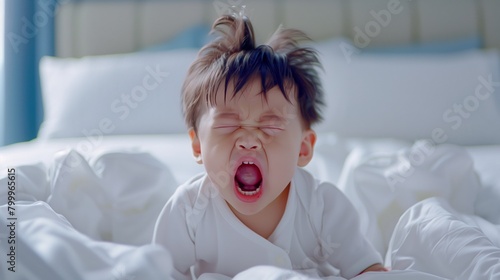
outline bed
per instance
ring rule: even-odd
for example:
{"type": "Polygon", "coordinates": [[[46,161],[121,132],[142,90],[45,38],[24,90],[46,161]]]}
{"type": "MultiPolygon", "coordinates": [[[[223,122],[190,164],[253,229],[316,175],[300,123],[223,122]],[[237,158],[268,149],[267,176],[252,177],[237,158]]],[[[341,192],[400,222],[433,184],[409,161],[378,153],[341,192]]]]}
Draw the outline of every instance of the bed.
{"type": "MultiPolygon", "coordinates": [[[[253,19],[258,41],[263,43],[280,24],[305,30],[314,40],[310,45],[318,50],[324,69],[321,76],[327,95],[324,122],[317,126],[318,140],[313,161],[305,168],[319,179],[333,182],[349,197],[360,214],[362,230],[383,256],[391,272],[384,275],[367,273],[355,279],[500,279],[500,63],[499,2],[494,0],[332,1],[328,0],[300,1],[199,1],[67,1],[59,5],[55,19],[57,56],[42,58],[40,68],[45,118],[36,140],[0,147],[0,226],[10,230],[0,232],[1,259],[0,279],[168,279],[172,255],[150,242],[157,215],[177,186],[204,169],[194,161],[179,105],[182,81],[200,46],[207,42],[208,25],[221,13],[242,9],[253,19]]],[[[275,267],[256,267],[237,275],[234,279],[313,279],[275,267]]]]}

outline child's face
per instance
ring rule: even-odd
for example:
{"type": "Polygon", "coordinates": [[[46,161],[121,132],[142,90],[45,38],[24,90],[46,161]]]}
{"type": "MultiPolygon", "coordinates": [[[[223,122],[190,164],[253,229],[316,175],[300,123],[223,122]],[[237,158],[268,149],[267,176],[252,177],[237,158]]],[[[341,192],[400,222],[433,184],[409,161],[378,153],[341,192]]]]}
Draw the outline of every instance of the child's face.
{"type": "Polygon", "coordinates": [[[199,163],[203,163],[210,179],[218,189],[223,198],[228,202],[233,209],[245,215],[252,215],[257,213],[274,201],[290,183],[296,166],[304,166],[311,160],[316,135],[313,131],[304,127],[294,93],[290,94],[291,103],[285,99],[278,87],[273,88],[267,92],[267,101],[261,93],[260,79],[254,79],[249,82],[235,98],[229,90],[233,88],[232,83],[228,87],[226,102],[224,102],[224,86],[220,87],[216,97],[216,104],[213,108],[206,106],[200,116],[197,134],[191,129],[190,134],[194,156],[199,163]]]}

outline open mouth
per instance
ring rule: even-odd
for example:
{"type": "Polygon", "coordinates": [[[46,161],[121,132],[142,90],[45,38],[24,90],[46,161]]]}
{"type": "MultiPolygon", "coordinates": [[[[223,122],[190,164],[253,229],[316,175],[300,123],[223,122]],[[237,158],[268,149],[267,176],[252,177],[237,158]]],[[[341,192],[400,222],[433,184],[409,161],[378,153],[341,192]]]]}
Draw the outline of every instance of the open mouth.
{"type": "Polygon", "coordinates": [[[239,195],[238,197],[245,201],[256,199],[261,196],[260,195],[262,188],[262,175],[260,169],[253,162],[249,161],[243,161],[237,170],[234,178],[235,182],[235,186],[239,195]]]}

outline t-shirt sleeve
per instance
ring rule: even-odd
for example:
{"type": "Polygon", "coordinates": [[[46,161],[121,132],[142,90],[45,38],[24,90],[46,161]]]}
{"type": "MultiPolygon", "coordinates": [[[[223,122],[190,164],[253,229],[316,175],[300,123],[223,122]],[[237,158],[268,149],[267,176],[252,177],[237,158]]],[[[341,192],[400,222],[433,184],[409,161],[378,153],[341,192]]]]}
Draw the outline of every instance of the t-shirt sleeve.
{"type": "Polygon", "coordinates": [[[192,279],[190,271],[191,266],[195,264],[195,249],[193,240],[190,235],[189,228],[187,223],[186,214],[192,208],[187,197],[186,193],[179,188],[170,199],[161,211],[155,226],[152,243],[163,245],[169,251],[172,256],[174,270],[172,275],[174,279],[192,279]]]}
{"type": "Polygon", "coordinates": [[[358,213],[352,204],[344,194],[332,184],[328,183],[320,183],[319,188],[320,194],[318,204],[323,207],[321,220],[320,241],[321,253],[324,259],[332,265],[340,270],[341,276],[349,279],[357,275],[370,266],[377,263],[382,263],[382,258],[371,243],[365,238],[360,229],[360,223],[358,213]]]}

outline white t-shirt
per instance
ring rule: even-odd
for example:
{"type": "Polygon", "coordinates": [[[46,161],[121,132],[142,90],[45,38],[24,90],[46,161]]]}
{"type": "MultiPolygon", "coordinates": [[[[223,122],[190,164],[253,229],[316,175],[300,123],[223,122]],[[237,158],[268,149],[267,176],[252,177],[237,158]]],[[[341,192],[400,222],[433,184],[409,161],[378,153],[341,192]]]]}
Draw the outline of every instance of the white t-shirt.
{"type": "Polygon", "coordinates": [[[350,202],[340,190],[330,183],[317,181],[305,170],[297,168],[291,183],[286,209],[277,227],[267,240],[244,225],[231,211],[206,174],[200,174],[179,187],[167,203],[160,214],[154,231],[153,242],[164,246],[169,250],[173,257],[175,279],[191,279],[192,275],[197,278],[204,273],[216,273],[232,277],[242,271],[258,265],[271,265],[300,272],[310,276],[322,277],[339,273],[343,278],[352,278],[370,265],[383,262],[381,256],[360,232],[358,214],[350,202]]]}

